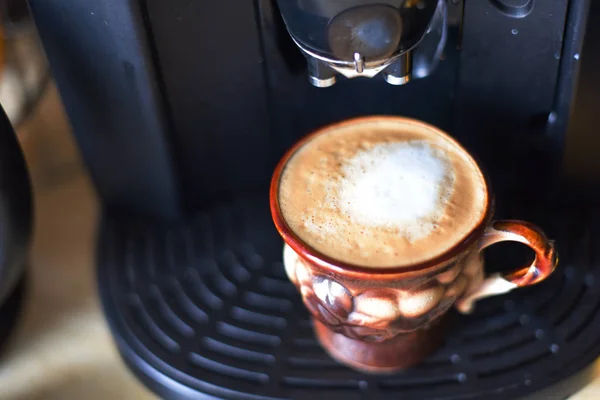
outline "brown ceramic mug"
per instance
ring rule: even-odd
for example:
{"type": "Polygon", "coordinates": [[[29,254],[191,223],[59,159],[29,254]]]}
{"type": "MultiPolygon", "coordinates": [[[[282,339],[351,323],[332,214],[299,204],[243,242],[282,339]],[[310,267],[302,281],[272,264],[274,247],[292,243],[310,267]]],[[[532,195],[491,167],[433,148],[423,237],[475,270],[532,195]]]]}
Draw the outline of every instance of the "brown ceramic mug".
{"type": "Polygon", "coordinates": [[[363,371],[384,373],[406,368],[419,362],[439,345],[443,336],[442,317],[453,305],[461,312],[469,312],[475,300],[537,283],[551,274],[558,261],[553,244],[537,226],[523,221],[493,221],[493,202],[488,182],[474,160],[460,144],[439,129],[419,121],[398,117],[366,117],[346,121],[323,128],[304,138],[286,153],[275,170],[270,187],[270,207],[275,224],[284,241],[284,264],[288,276],[301,293],[304,303],[312,314],[316,334],[321,344],[332,357],[349,366],[363,371]],[[517,241],[529,246],[536,253],[532,264],[502,275],[484,276],[482,249],[500,241],[517,241]]]}

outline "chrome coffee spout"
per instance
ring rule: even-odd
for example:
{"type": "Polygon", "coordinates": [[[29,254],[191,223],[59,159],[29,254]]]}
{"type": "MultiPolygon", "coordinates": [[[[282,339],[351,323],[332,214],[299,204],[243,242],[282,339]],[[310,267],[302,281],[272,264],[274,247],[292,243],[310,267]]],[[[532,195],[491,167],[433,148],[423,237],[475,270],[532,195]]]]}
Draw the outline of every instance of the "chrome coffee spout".
{"type": "Polygon", "coordinates": [[[384,78],[386,82],[392,85],[402,85],[407,83],[411,80],[412,70],[412,52],[406,52],[398,57],[384,72],[384,78]]]}
{"type": "Polygon", "coordinates": [[[309,75],[309,81],[312,85],[316,87],[323,88],[333,86],[336,82],[336,71],[329,66],[324,62],[316,58],[311,57],[307,57],[307,63],[309,75]]]}
{"type": "Polygon", "coordinates": [[[372,78],[382,75],[386,82],[393,85],[403,85],[415,78],[421,78],[431,74],[439,60],[446,41],[447,17],[446,0],[277,0],[284,21],[291,37],[306,57],[310,84],[321,88],[335,85],[338,74],[348,78],[364,77],[372,78]]]}

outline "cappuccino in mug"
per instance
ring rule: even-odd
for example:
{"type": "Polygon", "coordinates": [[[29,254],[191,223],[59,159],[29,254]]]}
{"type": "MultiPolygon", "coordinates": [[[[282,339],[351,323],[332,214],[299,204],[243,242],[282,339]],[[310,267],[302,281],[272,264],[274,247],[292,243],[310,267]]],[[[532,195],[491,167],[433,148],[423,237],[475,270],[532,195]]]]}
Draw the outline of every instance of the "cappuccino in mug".
{"type": "Polygon", "coordinates": [[[362,371],[388,373],[416,364],[441,344],[443,336],[443,317],[453,305],[461,312],[470,312],[477,300],[541,282],[554,271],[558,260],[553,244],[540,228],[529,222],[513,220],[494,221],[490,187],[474,159],[449,135],[426,123],[401,117],[374,116],[354,119],[323,128],[304,138],[285,154],[275,170],[271,183],[270,205],[274,223],[284,242],[283,262],[287,276],[298,289],[306,306],[312,315],[317,338],[330,355],[342,363],[362,371]],[[518,269],[508,266],[505,272],[486,275],[481,252],[489,246],[504,241],[516,241],[529,246],[536,254],[533,262],[518,269]]]}
{"type": "Polygon", "coordinates": [[[456,141],[433,127],[413,120],[377,119],[372,118],[333,126],[306,140],[289,159],[281,174],[277,196],[283,220],[299,239],[325,256],[346,263],[375,269],[395,268],[423,263],[442,255],[469,236],[482,221],[488,203],[486,182],[475,161],[456,141]]]}

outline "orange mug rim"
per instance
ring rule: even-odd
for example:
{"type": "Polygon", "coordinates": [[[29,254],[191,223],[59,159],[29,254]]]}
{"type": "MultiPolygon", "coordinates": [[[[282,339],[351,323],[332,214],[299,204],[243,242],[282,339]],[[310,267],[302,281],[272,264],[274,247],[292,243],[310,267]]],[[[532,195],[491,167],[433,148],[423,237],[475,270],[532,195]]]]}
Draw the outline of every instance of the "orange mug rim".
{"type": "Polygon", "coordinates": [[[416,119],[398,116],[373,115],[353,118],[329,124],[317,129],[298,140],[283,156],[278,163],[272,176],[269,193],[269,199],[271,214],[276,228],[286,244],[292,248],[298,255],[321,268],[327,271],[344,275],[353,275],[359,277],[367,274],[372,278],[390,279],[397,276],[431,269],[448,262],[458,257],[473,246],[482,235],[489,224],[493,213],[492,200],[492,195],[489,181],[476,160],[459,142],[444,131],[432,125],[416,119]],[[445,138],[467,155],[476,167],[484,182],[486,193],[486,208],[477,224],[455,245],[442,254],[422,262],[390,267],[367,267],[356,264],[347,263],[326,255],[313,248],[302,240],[298,235],[293,232],[286,222],[281,212],[278,195],[281,176],[287,163],[298,150],[315,137],[334,129],[338,129],[351,124],[374,122],[376,121],[391,121],[419,125],[432,131],[445,138]]]}

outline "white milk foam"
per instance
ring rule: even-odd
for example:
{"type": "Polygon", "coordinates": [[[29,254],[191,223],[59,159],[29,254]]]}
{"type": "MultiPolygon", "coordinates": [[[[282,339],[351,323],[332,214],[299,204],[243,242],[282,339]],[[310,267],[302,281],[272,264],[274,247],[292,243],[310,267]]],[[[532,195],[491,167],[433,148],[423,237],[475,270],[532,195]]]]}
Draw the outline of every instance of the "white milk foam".
{"type": "Polygon", "coordinates": [[[452,168],[442,152],[421,141],[410,141],[394,143],[381,143],[367,150],[360,151],[342,167],[343,177],[340,182],[338,197],[339,207],[352,222],[371,227],[383,227],[396,230],[408,240],[413,241],[428,236],[436,227],[435,221],[443,214],[444,207],[452,192],[453,177],[452,168]]]}

